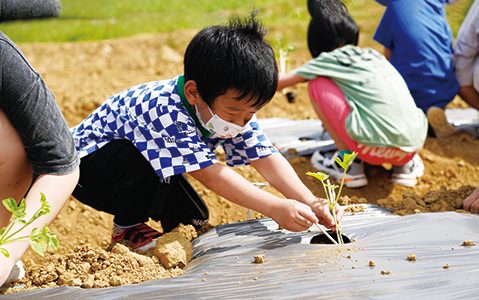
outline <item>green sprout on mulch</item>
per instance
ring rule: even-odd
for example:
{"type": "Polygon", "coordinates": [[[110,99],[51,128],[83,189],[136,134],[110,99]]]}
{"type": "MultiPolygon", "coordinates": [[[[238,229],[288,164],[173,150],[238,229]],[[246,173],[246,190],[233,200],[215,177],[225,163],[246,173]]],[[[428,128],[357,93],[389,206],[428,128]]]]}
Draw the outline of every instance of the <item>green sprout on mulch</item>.
{"type": "Polygon", "coordinates": [[[337,156],[334,159],[337,164],[343,169],[343,173],[340,184],[338,192],[336,194],[337,185],[331,184],[329,179],[329,175],[322,172],[307,172],[306,175],[313,177],[321,181],[328,204],[330,211],[333,216],[334,221],[336,229],[337,239],[339,244],[344,244],[341,232],[341,228],[338,222],[335,208],[337,204],[340,197],[345,180],[345,176],[347,171],[357,156],[357,151],[349,154],[347,153],[343,155],[343,160],[337,156]]]}
{"type": "Polygon", "coordinates": [[[12,213],[11,222],[7,227],[0,228],[0,252],[6,257],[10,256],[9,252],[1,246],[15,242],[24,240],[28,240],[32,249],[42,257],[47,250],[48,249],[57,249],[59,245],[58,239],[54,233],[50,231],[47,224],[44,225],[42,229],[34,227],[29,235],[21,235],[21,231],[37,219],[42,216],[50,213],[50,207],[46,199],[45,195],[41,192],[41,206],[29,220],[25,220],[26,214],[26,203],[24,198],[17,206],[17,202],[12,198],[4,199],[2,202],[6,209],[12,213]],[[12,230],[15,225],[20,225],[18,229],[12,230]]]}

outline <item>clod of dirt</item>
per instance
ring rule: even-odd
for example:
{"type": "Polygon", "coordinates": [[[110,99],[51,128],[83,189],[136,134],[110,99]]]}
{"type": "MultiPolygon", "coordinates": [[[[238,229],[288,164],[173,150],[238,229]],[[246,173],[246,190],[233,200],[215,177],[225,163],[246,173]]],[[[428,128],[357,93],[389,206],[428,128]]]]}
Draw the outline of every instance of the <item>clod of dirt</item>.
{"type": "Polygon", "coordinates": [[[198,234],[195,228],[191,225],[186,225],[180,224],[180,225],[173,229],[172,232],[177,232],[181,233],[184,237],[190,241],[191,241],[198,236],[198,234]]]}
{"type": "Polygon", "coordinates": [[[375,262],[372,260],[370,260],[368,264],[370,268],[371,267],[375,267],[375,262]]]}
{"type": "Polygon", "coordinates": [[[474,241],[472,240],[464,240],[462,244],[460,245],[463,246],[469,247],[474,246],[476,245],[474,241]]]}
{"type": "Polygon", "coordinates": [[[381,270],[381,275],[390,275],[391,273],[391,271],[387,270],[381,270]]]}
{"type": "Polygon", "coordinates": [[[255,255],[254,258],[253,263],[260,264],[265,262],[265,255],[255,255]]]}
{"type": "Polygon", "coordinates": [[[346,212],[351,212],[349,213],[353,214],[361,212],[364,212],[365,210],[364,206],[360,204],[351,204],[347,206],[346,207],[344,210],[346,212]]]}
{"type": "Polygon", "coordinates": [[[414,253],[410,253],[407,257],[406,260],[409,261],[416,261],[416,255],[414,253]]]}
{"type": "Polygon", "coordinates": [[[354,204],[363,204],[368,203],[368,201],[367,199],[362,197],[352,196],[351,197],[344,195],[346,196],[341,196],[339,200],[338,201],[339,204],[343,206],[346,206],[354,204]]]}
{"type": "Polygon", "coordinates": [[[155,256],[158,257],[162,265],[167,269],[176,268],[174,267],[184,268],[191,259],[192,257],[192,246],[190,242],[180,231],[166,233],[159,238],[158,237],[154,251],[155,256]]]}

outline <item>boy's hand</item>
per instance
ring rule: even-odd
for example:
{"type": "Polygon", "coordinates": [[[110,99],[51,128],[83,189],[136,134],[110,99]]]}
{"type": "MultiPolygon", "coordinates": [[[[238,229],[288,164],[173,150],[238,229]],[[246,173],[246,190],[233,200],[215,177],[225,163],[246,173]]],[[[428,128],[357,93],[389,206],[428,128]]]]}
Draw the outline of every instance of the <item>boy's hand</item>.
{"type": "Polygon", "coordinates": [[[272,217],[281,227],[291,231],[297,232],[306,230],[310,228],[313,223],[317,223],[318,219],[315,214],[309,206],[295,200],[289,199],[282,199],[279,203],[279,207],[273,211],[272,217]]]}
{"type": "MultiPolygon", "coordinates": [[[[319,220],[319,223],[334,231],[336,230],[336,225],[335,227],[334,219],[330,211],[328,203],[326,199],[317,198],[311,205],[311,210],[315,213],[319,220]]],[[[342,218],[344,212],[344,208],[337,204],[335,208],[336,212],[337,221],[340,226],[342,218]]]]}

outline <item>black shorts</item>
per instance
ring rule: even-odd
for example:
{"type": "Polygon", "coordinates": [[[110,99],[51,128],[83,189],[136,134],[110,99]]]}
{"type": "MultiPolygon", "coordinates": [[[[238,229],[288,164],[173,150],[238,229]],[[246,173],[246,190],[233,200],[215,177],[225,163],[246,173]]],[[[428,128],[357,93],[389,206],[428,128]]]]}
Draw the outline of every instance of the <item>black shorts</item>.
{"type": "Polygon", "coordinates": [[[114,223],[121,226],[127,226],[145,222],[150,218],[160,221],[165,232],[171,230],[180,224],[191,224],[198,228],[208,220],[208,210],[206,205],[182,174],[170,177],[169,183],[161,182],[159,178],[150,164],[129,140],[116,140],[109,143],[98,150],[82,158],[80,166],[80,178],[77,186],[72,195],[83,203],[97,209],[114,215],[114,223]]]}

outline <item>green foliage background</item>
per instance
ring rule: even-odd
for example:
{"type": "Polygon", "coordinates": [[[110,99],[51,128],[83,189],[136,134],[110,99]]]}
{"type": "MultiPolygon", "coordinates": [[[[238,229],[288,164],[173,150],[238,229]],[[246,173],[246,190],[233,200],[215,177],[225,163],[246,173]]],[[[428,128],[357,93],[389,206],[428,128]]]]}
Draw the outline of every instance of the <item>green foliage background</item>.
{"type": "MultiPolygon", "coordinates": [[[[57,42],[107,39],[132,35],[142,33],[174,32],[183,29],[199,29],[209,25],[222,23],[230,17],[235,16],[246,16],[254,9],[259,10],[259,16],[269,30],[269,38],[286,40],[290,43],[304,43],[308,15],[305,0],[193,0],[62,0],[62,10],[59,18],[6,22],[0,23],[0,30],[4,32],[17,43],[28,42],[57,42]]],[[[373,0],[344,0],[361,28],[362,36],[361,45],[371,47],[374,43],[371,38],[383,12],[384,8],[373,0]]],[[[448,6],[447,13],[451,26],[455,34],[473,0],[459,0],[456,4],[448,6]]]]}

